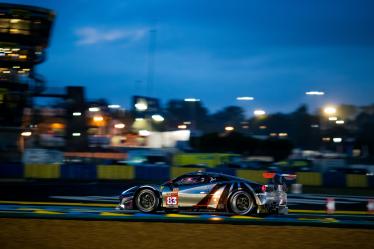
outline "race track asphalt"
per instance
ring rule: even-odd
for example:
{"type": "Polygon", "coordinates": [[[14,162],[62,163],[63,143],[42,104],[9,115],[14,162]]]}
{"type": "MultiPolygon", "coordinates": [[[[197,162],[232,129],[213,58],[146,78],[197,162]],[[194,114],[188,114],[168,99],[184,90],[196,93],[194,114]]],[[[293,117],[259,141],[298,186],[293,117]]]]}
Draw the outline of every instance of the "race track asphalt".
{"type": "Polygon", "coordinates": [[[225,249],[229,248],[242,249],[254,248],[279,249],[291,249],[295,248],[312,249],[348,248],[371,249],[374,242],[374,230],[359,228],[352,229],[348,228],[335,228],[300,226],[258,225],[205,224],[172,223],[164,222],[138,222],[75,220],[0,218],[0,240],[2,249],[17,249],[21,248],[34,249],[90,249],[94,248],[105,249],[128,249],[155,249],[159,248],[166,249],[202,248],[207,249],[225,249]]]}

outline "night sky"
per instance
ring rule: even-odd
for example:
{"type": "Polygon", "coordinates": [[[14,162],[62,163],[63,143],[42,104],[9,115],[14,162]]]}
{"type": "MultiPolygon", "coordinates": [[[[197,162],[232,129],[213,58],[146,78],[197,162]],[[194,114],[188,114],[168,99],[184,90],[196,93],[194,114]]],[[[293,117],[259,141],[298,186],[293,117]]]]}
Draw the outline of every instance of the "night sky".
{"type": "Polygon", "coordinates": [[[240,105],[249,109],[262,108],[270,112],[281,111],[291,111],[302,103],[314,105],[348,103],[360,105],[374,103],[374,1],[322,0],[305,1],[301,0],[282,1],[278,0],[233,0],[229,1],[177,0],[156,1],[148,0],[60,0],[18,0],[9,2],[35,5],[52,9],[56,12],[57,16],[48,53],[48,60],[37,69],[46,77],[49,86],[82,85],[87,87],[88,98],[106,98],[112,103],[130,106],[130,96],[137,94],[146,94],[148,51],[151,29],[155,29],[154,43],[154,87],[151,95],[162,99],[164,103],[170,98],[199,97],[212,112],[228,105],[240,105]],[[236,96],[254,96],[256,101],[243,104],[235,100],[236,96]],[[308,90],[327,91],[324,97],[311,97],[304,94],[308,90]]]}

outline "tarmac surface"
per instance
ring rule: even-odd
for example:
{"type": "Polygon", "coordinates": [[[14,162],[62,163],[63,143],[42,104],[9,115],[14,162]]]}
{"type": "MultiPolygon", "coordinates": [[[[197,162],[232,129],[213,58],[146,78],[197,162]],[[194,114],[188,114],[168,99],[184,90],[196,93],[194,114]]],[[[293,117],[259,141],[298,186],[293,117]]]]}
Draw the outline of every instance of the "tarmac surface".
{"type": "Polygon", "coordinates": [[[127,248],[146,249],[167,248],[171,249],[192,248],[244,248],[290,249],[295,248],[311,249],[321,248],[351,248],[370,249],[374,243],[374,230],[358,228],[353,229],[347,228],[335,228],[300,226],[274,226],[252,225],[208,224],[169,223],[163,222],[136,222],[76,220],[0,218],[1,225],[0,230],[1,249],[16,249],[23,248],[34,249],[47,248],[59,249],[72,248],[76,249],[95,248],[127,248]]]}
{"type": "Polygon", "coordinates": [[[323,248],[371,248],[374,243],[374,213],[367,212],[367,204],[373,197],[370,192],[336,194],[326,191],[303,194],[289,194],[288,198],[290,211],[288,215],[250,216],[235,216],[225,213],[188,212],[172,213],[158,212],[154,214],[145,214],[135,211],[119,211],[115,209],[118,201],[118,194],[135,183],[106,183],[88,182],[84,183],[68,182],[22,182],[0,182],[0,234],[1,248],[27,248],[31,249],[50,248],[137,248],[217,248],[323,248]],[[336,209],[335,213],[326,213],[326,198],[335,198],[336,209]]]}
{"type": "Polygon", "coordinates": [[[263,217],[257,216],[232,216],[226,213],[190,213],[186,212],[172,213],[159,212],[154,214],[145,214],[134,211],[119,211],[115,210],[118,199],[118,194],[135,183],[105,183],[89,182],[85,183],[63,182],[39,182],[0,182],[0,217],[7,218],[65,219],[127,221],[136,222],[172,222],[195,223],[208,223],[266,225],[297,225],[335,227],[366,228],[374,228],[374,213],[367,211],[368,201],[374,199],[374,197],[365,195],[336,195],[316,193],[312,194],[288,194],[289,215],[271,215],[263,217]],[[326,199],[331,197],[335,199],[336,212],[332,213],[326,213],[326,199]]]}
{"type": "Polygon", "coordinates": [[[266,225],[298,225],[313,226],[336,227],[365,228],[374,228],[374,214],[370,214],[366,212],[354,211],[339,211],[333,214],[326,214],[325,212],[316,210],[290,210],[290,215],[271,215],[263,217],[255,216],[233,216],[226,213],[185,212],[175,213],[170,213],[160,212],[153,214],[146,214],[131,210],[127,211],[117,211],[114,204],[93,203],[43,202],[7,201],[0,201],[0,217],[5,218],[25,218],[83,220],[106,220],[136,222],[167,222],[198,223],[247,224],[257,225],[261,224],[266,225]]]}

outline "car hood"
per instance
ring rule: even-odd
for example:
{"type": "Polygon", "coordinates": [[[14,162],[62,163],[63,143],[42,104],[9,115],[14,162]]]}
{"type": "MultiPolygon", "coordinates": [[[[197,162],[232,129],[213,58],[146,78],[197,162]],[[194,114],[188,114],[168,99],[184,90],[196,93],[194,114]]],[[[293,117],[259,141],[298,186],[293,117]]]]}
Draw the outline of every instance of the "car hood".
{"type": "Polygon", "coordinates": [[[121,193],[121,196],[130,196],[134,195],[135,192],[140,188],[147,188],[147,187],[155,190],[160,191],[161,185],[151,184],[147,185],[138,185],[131,187],[127,189],[121,193]]]}

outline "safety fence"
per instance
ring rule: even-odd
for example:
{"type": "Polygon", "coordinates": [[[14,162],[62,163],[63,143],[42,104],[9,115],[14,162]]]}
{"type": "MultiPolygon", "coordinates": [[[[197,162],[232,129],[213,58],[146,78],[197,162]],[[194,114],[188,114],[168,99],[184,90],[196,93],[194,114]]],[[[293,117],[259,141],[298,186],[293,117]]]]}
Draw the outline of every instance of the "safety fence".
{"type": "MultiPolygon", "coordinates": [[[[264,171],[260,170],[232,169],[211,168],[207,169],[180,167],[150,166],[105,165],[85,164],[0,164],[0,178],[15,179],[52,179],[71,180],[139,180],[161,182],[181,175],[187,173],[199,170],[213,172],[221,172],[229,175],[233,175],[260,183],[267,183],[269,179],[264,179],[262,175],[264,171]]],[[[353,174],[346,174],[339,172],[327,172],[323,173],[317,172],[296,172],[297,177],[294,183],[299,183],[305,186],[344,187],[349,187],[374,188],[374,176],[353,174]]]]}

